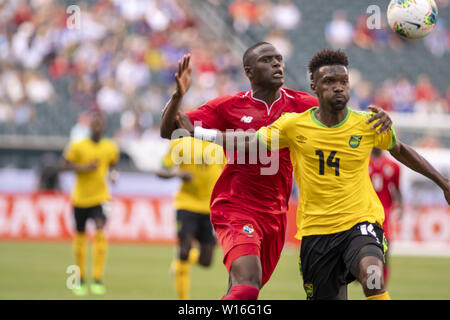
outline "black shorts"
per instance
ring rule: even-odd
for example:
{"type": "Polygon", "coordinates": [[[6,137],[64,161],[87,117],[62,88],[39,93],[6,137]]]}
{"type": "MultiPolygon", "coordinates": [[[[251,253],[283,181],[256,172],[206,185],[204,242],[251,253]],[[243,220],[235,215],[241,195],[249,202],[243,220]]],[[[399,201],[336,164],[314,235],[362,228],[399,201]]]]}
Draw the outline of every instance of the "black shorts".
{"type": "Polygon", "coordinates": [[[216,244],[216,238],[214,230],[211,223],[209,214],[196,213],[191,211],[181,209],[176,211],[177,227],[177,233],[179,238],[183,237],[184,235],[189,234],[193,235],[201,244],[216,244]]]}
{"type": "Polygon", "coordinates": [[[85,232],[86,224],[87,220],[90,219],[95,219],[93,220],[100,219],[106,221],[106,216],[102,205],[96,205],[98,206],[88,207],[86,208],[74,207],[74,215],[76,227],[77,232],[85,232]]]}
{"type": "Polygon", "coordinates": [[[308,299],[334,299],[339,293],[340,286],[346,285],[356,279],[352,272],[352,262],[357,255],[361,248],[367,245],[375,245],[381,249],[380,256],[384,255],[387,249],[387,243],[384,236],[384,230],[376,223],[363,222],[357,224],[348,230],[337,233],[325,235],[316,235],[306,236],[302,238],[300,254],[300,270],[302,274],[304,287],[308,299]]]}

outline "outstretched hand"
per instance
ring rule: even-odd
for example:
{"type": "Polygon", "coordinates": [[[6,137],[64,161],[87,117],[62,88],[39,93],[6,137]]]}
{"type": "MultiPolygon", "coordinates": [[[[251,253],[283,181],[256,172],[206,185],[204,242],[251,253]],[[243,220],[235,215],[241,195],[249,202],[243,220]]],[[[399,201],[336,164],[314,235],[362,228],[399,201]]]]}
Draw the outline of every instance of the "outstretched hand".
{"type": "Polygon", "coordinates": [[[187,92],[190,86],[191,80],[191,73],[192,69],[190,63],[190,61],[191,55],[189,54],[183,56],[182,60],[178,60],[178,71],[175,75],[175,79],[177,84],[176,93],[177,95],[182,96],[187,92]]]}
{"type": "Polygon", "coordinates": [[[387,132],[391,129],[392,123],[392,121],[388,114],[382,109],[378,107],[371,105],[368,107],[372,112],[376,113],[375,114],[365,122],[368,124],[378,119],[378,121],[370,128],[375,129],[381,125],[381,126],[377,131],[377,133],[387,132]]]}

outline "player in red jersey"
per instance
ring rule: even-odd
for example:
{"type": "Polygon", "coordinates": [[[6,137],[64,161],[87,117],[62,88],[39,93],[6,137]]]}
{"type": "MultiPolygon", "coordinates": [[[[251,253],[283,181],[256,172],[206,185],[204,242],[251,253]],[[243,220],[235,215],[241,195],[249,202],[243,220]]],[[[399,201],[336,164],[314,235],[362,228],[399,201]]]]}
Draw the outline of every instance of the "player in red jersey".
{"type": "MultiPolygon", "coordinates": [[[[272,169],[262,163],[250,164],[240,159],[238,154],[227,154],[227,164],[216,184],[211,197],[211,220],[223,251],[223,261],[229,273],[229,283],[228,292],[221,298],[229,300],[250,300],[257,299],[260,289],[268,281],[278,262],[285,241],[286,215],[292,184],[292,167],[288,149],[282,149],[271,154],[272,159],[278,159],[276,171],[271,175],[261,175],[263,169],[272,169]]],[[[247,49],[243,57],[244,70],[251,83],[251,90],[211,100],[197,109],[186,114],[194,125],[206,128],[224,131],[228,129],[257,130],[274,122],[285,112],[303,112],[319,103],[317,98],[307,93],[284,88],[284,64],[282,56],[274,46],[266,42],[260,42],[247,49]]],[[[183,96],[190,87],[190,56],[186,55],[179,63],[179,69],[175,77],[178,86],[162,113],[161,136],[168,139],[175,138],[171,135],[177,128],[177,118],[186,120],[186,116],[178,111],[183,96]]],[[[379,119],[383,123],[382,130],[388,130],[392,123],[386,113],[379,112],[369,120],[379,119]]]]}
{"type": "MultiPolygon", "coordinates": [[[[372,156],[369,165],[369,172],[373,186],[383,206],[385,213],[385,219],[383,225],[386,239],[389,243],[390,237],[390,214],[397,206],[400,210],[400,215],[402,211],[402,195],[400,189],[399,178],[400,180],[400,166],[379,149],[375,148],[372,151],[372,156]]],[[[384,273],[385,284],[387,282],[389,274],[388,254],[387,252],[384,273]]]]}

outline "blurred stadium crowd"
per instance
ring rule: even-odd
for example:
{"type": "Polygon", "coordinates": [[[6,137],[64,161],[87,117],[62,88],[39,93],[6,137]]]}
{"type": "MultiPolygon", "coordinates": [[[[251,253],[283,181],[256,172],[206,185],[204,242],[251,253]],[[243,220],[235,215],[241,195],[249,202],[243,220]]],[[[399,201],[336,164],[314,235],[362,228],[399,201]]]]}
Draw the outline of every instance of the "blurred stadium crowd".
{"type": "Polygon", "coordinates": [[[0,76],[0,119],[5,133],[22,134],[67,135],[74,124],[74,115],[78,117],[78,123],[73,132],[76,136],[82,133],[87,121],[83,112],[97,107],[109,114],[119,115],[120,128],[114,133],[118,139],[129,139],[150,129],[160,119],[160,111],[166,102],[177,66],[177,60],[189,50],[195,58],[196,79],[191,90],[192,105],[196,105],[199,101],[240,89],[241,79],[239,62],[222,42],[204,37],[183,1],[168,0],[148,1],[112,1],[104,0],[77,3],[81,9],[81,29],[67,29],[67,4],[60,1],[41,0],[37,1],[4,1],[1,5],[0,61],[2,69],[0,76]],[[58,113],[58,120],[65,125],[58,127],[57,123],[49,122],[50,113],[58,113]],[[67,122],[64,118],[72,115],[71,119],[67,122]]]}
{"type": "MultiPolygon", "coordinates": [[[[240,56],[224,41],[215,37],[197,21],[189,1],[173,0],[95,0],[75,2],[81,10],[81,28],[67,29],[67,20],[70,15],[66,10],[72,3],[66,0],[2,0],[0,4],[0,131],[5,134],[61,136],[83,136],[87,130],[85,112],[93,108],[104,110],[111,118],[112,127],[111,132],[121,145],[147,134],[154,134],[157,129],[161,110],[173,89],[173,75],[177,69],[177,60],[188,51],[193,53],[194,79],[191,89],[183,104],[187,108],[194,107],[216,96],[248,89],[248,83],[242,72],[240,56]]],[[[351,105],[363,108],[372,103],[390,111],[416,113],[450,113],[450,87],[448,83],[437,85],[435,79],[428,74],[420,74],[413,77],[399,73],[387,74],[382,82],[374,83],[359,69],[357,60],[351,71],[352,91],[351,105]]],[[[254,31],[280,49],[288,62],[296,58],[298,48],[295,43],[295,36],[303,27],[305,1],[297,0],[262,1],[240,0],[207,0],[209,5],[225,13],[229,22],[230,31],[238,35],[254,31]]],[[[400,39],[388,30],[369,30],[365,23],[367,16],[362,15],[352,24],[344,11],[338,10],[319,32],[327,45],[346,49],[359,48],[365,52],[391,50],[407,53],[410,44],[400,39]]],[[[422,42],[426,49],[437,59],[447,60],[450,52],[450,33],[445,20],[441,18],[436,30],[422,42]]],[[[439,0],[439,8],[448,8],[449,0],[439,0]]]]}
{"type": "MultiPolygon", "coordinates": [[[[389,111],[404,112],[437,113],[450,113],[450,85],[441,91],[436,88],[428,74],[420,74],[413,78],[409,78],[402,74],[396,74],[394,65],[394,72],[388,75],[382,83],[374,84],[369,80],[363,79],[357,65],[351,72],[352,98],[350,104],[364,109],[371,104],[375,104],[389,111]]],[[[298,0],[261,1],[243,0],[226,1],[208,0],[216,6],[225,2],[228,6],[228,10],[233,22],[233,27],[237,33],[253,32],[266,34],[265,39],[277,46],[288,60],[294,57],[297,49],[301,49],[292,41],[292,35],[302,30],[302,5],[304,1],[298,0]]],[[[370,15],[366,14],[357,15],[355,24],[348,20],[347,11],[352,11],[350,4],[344,9],[335,10],[330,21],[326,22],[322,36],[329,47],[346,49],[352,47],[366,50],[390,53],[385,48],[405,53],[405,59],[408,59],[408,50],[411,45],[389,30],[386,19],[381,19],[381,29],[369,29],[367,21],[370,15]]],[[[442,59],[450,53],[450,31],[444,18],[440,18],[435,30],[422,41],[427,51],[433,55],[442,59]]],[[[439,8],[445,8],[450,4],[448,0],[437,0],[439,8]]]]}

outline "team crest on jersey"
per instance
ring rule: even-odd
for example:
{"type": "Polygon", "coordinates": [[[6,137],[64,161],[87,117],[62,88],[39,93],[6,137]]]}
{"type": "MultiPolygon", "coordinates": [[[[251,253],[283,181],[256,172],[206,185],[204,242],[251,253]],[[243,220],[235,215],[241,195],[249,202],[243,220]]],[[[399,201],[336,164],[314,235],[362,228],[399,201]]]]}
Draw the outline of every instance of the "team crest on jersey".
{"type": "Polygon", "coordinates": [[[309,283],[305,283],[304,285],[304,289],[306,294],[309,299],[313,297],[313,284],[309,283]]]}
{"type": "Polygon", "coordinates": [[[253,228],[252,224],[248,224],[243,226],[242,232],[250,237],[252,237],[254,232],[254,228],[253,228]]]}
{"type": "Polygon", "coordinates": [[[349,142],[350,147],[355,148],[359,147],[360,143],[362,139],[362,136],[351,136],[349,142]]]}

